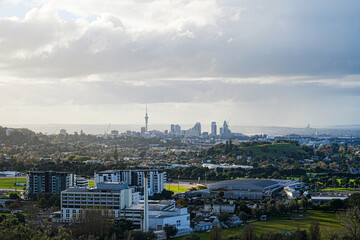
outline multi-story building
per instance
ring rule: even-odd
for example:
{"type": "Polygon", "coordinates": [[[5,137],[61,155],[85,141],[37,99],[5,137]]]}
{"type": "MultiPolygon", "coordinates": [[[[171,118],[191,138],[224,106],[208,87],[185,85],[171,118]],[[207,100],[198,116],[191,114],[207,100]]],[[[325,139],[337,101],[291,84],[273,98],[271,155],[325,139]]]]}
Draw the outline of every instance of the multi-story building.
{"type": "Polygon", "coordinates": [[[27,191],[26,191],[28,199],[33,199],[39,194],[50,192],[52,193],[59,194],[64,190],[70,187],[75,186],[76,182],[76,175],[72,173],[66,172],[42,171],[30,171],[27,176],[27,191]]]}
{"type": "Polygon", "coordinates": [[[217,134],[217,127],[216,122],[212,122],[211,125],[211,134],[212,136],[216,136],[217,134]]]}
{"type": "Polygon", "coordinates": [[[88,180],[82,177],[76,177],[76,184],[74,184],[78,187],[88,187],[88,180]]]}
{"type": "MultiPolygon", "coordinates": [[[[142,229],[144,221],[144,203],[139,203],[139,193],[134,191],[125,183],[98,183],[96,188],[85,188],[73,187],[61,192],[61,217],[60,221],[65,222],[73,222],[80,221],[85,211],[97,209],[103,214],[114,217],[116,219],[124,219],[132,221],[133,225],[142,229]]],[[[170,224],[178,228],[179,231],[177,236],[180,236],[188,234],[192,231],[190,227],[190,215],[187,211],[187,208],[175,208],[175,201],[165,201],[161,202],[155,201],[150,201],[148,209],[149,228],[157,231],[162,230],[166,224],[170,224]]]]}
{"type": "Polygon", "coordinates": [[[87,188],[73,187],[61,192],[61,215],[62,221],[66,222],[77,221],[86,209],[100,209],[102,213],[117,218],[125,218],[133,221],[134,225],[141,225],[141,220],[143,217],[143,210],[139,211],[127,211],[126,213],[122,210],[129,208],[135,203],[139,203],[132,200],[138,201],[139,197],[138,198],[139,193],[132,193],[133,189],[129,188],[127,184],[123,183],[120,184],[116,183],[98,183],[96,188],[87,188]]]}
{"type": "Polygon", "coordinates": [[[157,170],[109,170],[95,173],[95,187],[98,183],[107,182],[123,182],[128,183],[129,187],[134,188],[136,192],[144,193],[144,175],[146,171],[148,174],[148,187],[149,195],[151,196],[155,193],[160,193],[163,191],[166,178],[166,172],[162,172],[157,170]]]}
{"type": "Polygon", "coordinates": [[[199,122],[197,122],[192,129],[194,130],[199,134],[197,135],[201,135],[201,123],[199,122]]]}

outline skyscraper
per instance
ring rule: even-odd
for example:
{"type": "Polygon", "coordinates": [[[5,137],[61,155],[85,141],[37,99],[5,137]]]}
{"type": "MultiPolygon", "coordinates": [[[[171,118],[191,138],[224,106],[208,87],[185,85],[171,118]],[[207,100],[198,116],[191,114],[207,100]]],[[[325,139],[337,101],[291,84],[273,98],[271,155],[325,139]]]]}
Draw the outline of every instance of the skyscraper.
{"type": "Polygon", "coordinates": [[[223,130],[222,137],[225,138],[230,138],[231,136],[231,132],[229,128],[228,123],[225,121],[224,120],[223,126],[223,130]]]}
{"type": "Polygon", "coordinates": [[[216,122],[212,122],[211,125],[211,135],[216,136],[217,134],[217,127],[216,122]]]}
{"type": "Polygon", "coordinates": [[[199,122],[198,121],[192,129],[198,132],[198,135],[201,135],[201,123],[199,122]]]}
{"type": "Polygon", "coordinates": [[[147,107],[146,105],[146,109],[145,122],[145,132],[148,132],[148,119],[149,119],[147,111],[147,107]]]}

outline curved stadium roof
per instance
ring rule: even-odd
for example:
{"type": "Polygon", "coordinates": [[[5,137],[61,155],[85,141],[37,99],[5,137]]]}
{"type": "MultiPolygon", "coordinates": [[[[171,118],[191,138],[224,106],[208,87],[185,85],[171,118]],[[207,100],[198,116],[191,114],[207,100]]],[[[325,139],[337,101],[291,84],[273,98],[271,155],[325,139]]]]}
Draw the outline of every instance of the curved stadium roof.
{"type": "Polygon", "coordinates": [[[228,180],[215,183],[209,185],[208,188],[210,191],[225,190],[263,190],[277,186],[279,184],[277,181],[268,179],[247,179],[241,178],[243,179],[228,180]]]}

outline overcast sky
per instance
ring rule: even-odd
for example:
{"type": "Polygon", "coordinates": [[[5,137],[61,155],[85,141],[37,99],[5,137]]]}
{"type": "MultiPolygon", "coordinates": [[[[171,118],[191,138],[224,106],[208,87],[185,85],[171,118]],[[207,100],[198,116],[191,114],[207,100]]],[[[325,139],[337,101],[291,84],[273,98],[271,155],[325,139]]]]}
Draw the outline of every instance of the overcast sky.
{"type": "Polygon", "coordinates": [[[62,123],[91,124],[115,123],[124,124],[132,123],[139,124],[144,121],[145,104],[148,104],[150,124],[185,123],[201,122],[205,124],[231,119],[231,124],[240,125],[285,126],[304,126],[308,123],[314,126],[360,124],[360,0],[275,0],[116,0],[0,0],[0,124],[62,123]]]}

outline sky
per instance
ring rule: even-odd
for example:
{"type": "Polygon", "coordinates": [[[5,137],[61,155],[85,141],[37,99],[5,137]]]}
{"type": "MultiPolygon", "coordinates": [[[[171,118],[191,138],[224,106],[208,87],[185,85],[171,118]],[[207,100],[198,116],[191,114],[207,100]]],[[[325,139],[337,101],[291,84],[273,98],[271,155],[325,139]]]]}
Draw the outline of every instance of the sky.
{"type": "Polygon", "coordinates": [[[233,125],[305,127],[308,123],[314,126],[360,124],[360,1],[356,0],[290,0],[116,0],[0,0],[0,125],[13,124],[102,124],[110,122],[120,124],[140,124],[144,122],[145,109],[148,105],[150,129],[152,124],[189,123],[199,122],[206,124],[230,120],[233,125]]]}

